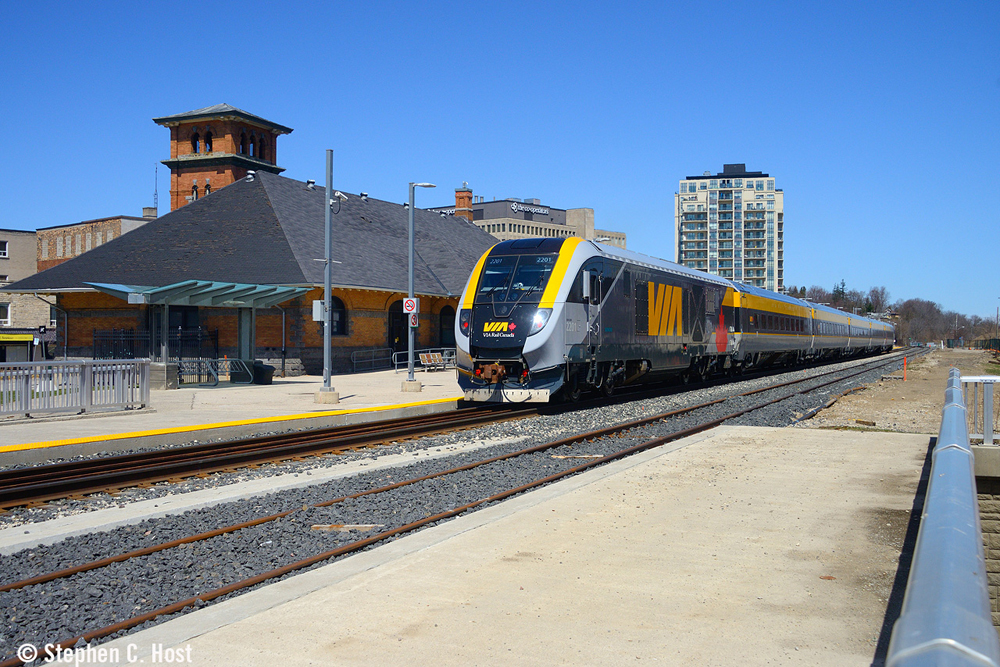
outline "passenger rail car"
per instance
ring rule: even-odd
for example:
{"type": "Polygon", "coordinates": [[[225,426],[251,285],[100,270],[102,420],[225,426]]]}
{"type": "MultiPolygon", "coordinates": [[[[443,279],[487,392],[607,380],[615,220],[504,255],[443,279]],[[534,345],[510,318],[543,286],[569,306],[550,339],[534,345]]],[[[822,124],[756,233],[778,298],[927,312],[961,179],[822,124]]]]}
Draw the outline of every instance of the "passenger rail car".
{"type": "Polygon", "coordinates": [[[559,392],[574,400],[584,390],[598,389],[610,396],[618,386],[676,375],[685,380],[700,379],[714,372],[738,372],[755,365],[891,349],[893,339],[892,326],[706,274],[663,260],[577,238],[536,238],[500,242],[479,259],[462,295],[456,329],[459,382],[469,401],[546,401],[559,392]]]}

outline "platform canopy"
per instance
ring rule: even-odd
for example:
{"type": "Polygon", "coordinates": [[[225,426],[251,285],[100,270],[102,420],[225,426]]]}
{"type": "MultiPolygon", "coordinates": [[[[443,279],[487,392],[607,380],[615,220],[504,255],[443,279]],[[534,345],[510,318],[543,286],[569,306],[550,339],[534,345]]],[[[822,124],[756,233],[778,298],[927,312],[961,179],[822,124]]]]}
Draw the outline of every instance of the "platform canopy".
{"type": "Polygon", "coordinates": [[[169,285],[157,287],[87,282],[83,283],[102,292],[126,301],[131,304],[167,305],[233,308],[267,308],[304,294],[310,290],[306,287],[297,287],[257,284],[222,282],[203,280],[186,280],[169,285]]]}

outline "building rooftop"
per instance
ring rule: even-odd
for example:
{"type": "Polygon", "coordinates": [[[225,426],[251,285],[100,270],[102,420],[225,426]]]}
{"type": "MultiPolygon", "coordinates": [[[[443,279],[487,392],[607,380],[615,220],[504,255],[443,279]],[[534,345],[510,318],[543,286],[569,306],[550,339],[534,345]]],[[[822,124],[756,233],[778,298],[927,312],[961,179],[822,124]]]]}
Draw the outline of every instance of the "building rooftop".
{"type": "Polygon", "coordinates": [[[747,171],[745,163],[738,163],[734,164],[724,164],[723,172],[714,175],[708,172],[699,176],[687,176],[685,180],[694,180],[718,178],[765,177],[769,177],[769,174],[758,171],[747,171]]]}
{"type": "Polygon", "coordinates": [[[265,119],[227,104],[223,103],[200,109],[177,114],[154,118],[153,121],[164,126],[176,125],[184,121],[190,121],[202,119],[231,117],[241,119],[250,123],[270,129],[282,134],[292,133],[292,129],[265,119]]]}
{"type": "MultiPolygon", "coordinates": [[[[278,285],[322,285],[323,277],[324,231],[324,188],[310,188],[303,182],[259,171],[252,180],[244,178],[63,263],[6,287],[7,291],[88,289],[87,282],[160,286],[191,279],[278,285]]],[[[351,194],[332,217],[333,245],[332,283],[338,287],[407,291],[408,217],[406,206],[351,194]]],[[[461,293],[476,261],[497,239],[463,219],[416,208],[415,290],[418,294],[447,296],[461,293]]]]}

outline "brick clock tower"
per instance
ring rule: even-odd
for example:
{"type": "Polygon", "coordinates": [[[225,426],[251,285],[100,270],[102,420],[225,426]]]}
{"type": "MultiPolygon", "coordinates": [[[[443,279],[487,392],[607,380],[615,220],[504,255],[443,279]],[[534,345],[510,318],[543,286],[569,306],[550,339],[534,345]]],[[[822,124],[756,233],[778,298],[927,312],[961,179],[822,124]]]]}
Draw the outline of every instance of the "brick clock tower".
{"type": "Polygon", "coordinates": [[[170,159],[161,162],[171,169],[171,211],[245,177],[248,171],[266,171],[277,174],[285,170],[276,165],[276,142],[279,135],[291,133],[292,129],[269,121],[226,104],[220,104],[211,107],[153,119],[157,124],[170,128],[170,159]]]}

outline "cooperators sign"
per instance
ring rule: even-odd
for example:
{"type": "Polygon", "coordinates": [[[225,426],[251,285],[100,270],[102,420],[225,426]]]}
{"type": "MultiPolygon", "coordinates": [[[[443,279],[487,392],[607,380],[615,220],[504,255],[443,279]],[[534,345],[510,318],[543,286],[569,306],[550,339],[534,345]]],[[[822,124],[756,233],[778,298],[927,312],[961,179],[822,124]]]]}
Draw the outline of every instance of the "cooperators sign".
{"type": "Polygon", "coordinates": [[[542,215],[549,215],[549,209],[524,205],[513,201],[510,206],[513,212],[523,212],[542,215]]]}

